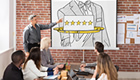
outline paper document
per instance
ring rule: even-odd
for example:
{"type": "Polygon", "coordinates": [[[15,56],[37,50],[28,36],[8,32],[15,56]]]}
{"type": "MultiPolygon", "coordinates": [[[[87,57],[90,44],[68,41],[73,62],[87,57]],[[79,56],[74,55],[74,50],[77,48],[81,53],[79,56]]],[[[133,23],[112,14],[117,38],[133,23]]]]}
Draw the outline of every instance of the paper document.
{"type": "Polygon", "coordinates": [[[126,44],[130,44],[130,39],[126,39],[126,44]]]}
{"type": "Polygon", "coordinates": [[[136,24],[132,24],[128,23],[127,26],[127,30],[135,30],[136,32],[137,28],[137,25],[136,24]]]}
{"type": "Polygon", "coordinates": [[[118,24],[118,33],[125,33],[125,24],[118,24]]]}
{"type": "Polygon", "coordinates": [[[134,21],[135,17],[134,19],[134,16],[126,16],[126,20],[129,21],[134,21]]]}
{"type": "Polygon", "coordinates": [[[138,38],[135,38],[135,44],[140,44],[140,37],[136,37],[138,38]]]}
{"type": "Polygon", "coordinates": [[[42,79],[55,79],[60,75],[54,75],[50,76],[47,76],[42,79]]]}
{"type": "Polygon", "coordinates": [[[124,34],[117,34],[117,44],[124,44],[124,34]]]}
{"type": "Polygon", "coordinates": [[[140,14],[134,14],[134,19],[135,17],[134,21],[134,24],[140,24],[140,14]]]}
{"type": "Polygon", "coordinates": [[[137,32],[129,31],[127,31],[127,38],[136,38],[137,36],[137,32]]]}
{"type": "Polygon", "coordinates": [[[126,15],[119,15],[121,16],[117,16],[117,22],[126,22],[126,15]]]}

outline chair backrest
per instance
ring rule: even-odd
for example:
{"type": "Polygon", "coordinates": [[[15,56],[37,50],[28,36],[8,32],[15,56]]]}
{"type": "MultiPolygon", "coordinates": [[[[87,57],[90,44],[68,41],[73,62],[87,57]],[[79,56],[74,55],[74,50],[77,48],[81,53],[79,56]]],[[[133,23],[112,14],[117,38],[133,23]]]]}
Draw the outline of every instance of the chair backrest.
{"type": "Polygon", "coordinates": [[[115,67],[118,73],[119,69],[119,68],[116,64],[115,67]]]}

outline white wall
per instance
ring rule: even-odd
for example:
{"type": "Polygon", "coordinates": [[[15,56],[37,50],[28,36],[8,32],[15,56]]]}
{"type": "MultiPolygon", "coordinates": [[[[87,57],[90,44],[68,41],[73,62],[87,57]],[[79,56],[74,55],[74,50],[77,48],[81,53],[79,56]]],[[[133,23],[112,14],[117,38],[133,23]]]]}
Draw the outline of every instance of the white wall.
{"type": "Polygon", "coordinates": [[[16,42],[15,43],[16,39],[16,34],[15,36],[16,32],[16,0],[0,0],[0,12],[1,10],[0,15],[0,27],[1,25],[0,29],[1,27],[0,32],[0,52],[2,52],[10,48],[14,48],[13,47],[15,48],[16,42]]]}
{"type": "Polygon", "coordinates": [[[15,50],[16,48],[16,0],[9,0],[9,6],[10,4],[9,9],[9,48],[13,48],[13,46],[15,50]]]}
{"type": "Polygon", "coordinates": [[[14,50],[12,47],[11,49],[7,50],[4,52],[0,53],[0,79],[2,79],[4,71],[8,64],[11,63],[11,55],[14,50]]]}
{"type": "Polygon", "coordinates": [[[4,51],[9,48],[9,5],[6,4],[9,4],[9,0],[0,0],[0,29],[1,27],[0,32],[0,52],[4,51]]]}
{"type": "Polygon", "coordinates": [[[2,78],[3,74],[4,71],[8,64],[11,63],[11,55],[16,48],[16,0],[0,0],[0,12],[1,10],[0,15],[0,79],[2,78]]]}

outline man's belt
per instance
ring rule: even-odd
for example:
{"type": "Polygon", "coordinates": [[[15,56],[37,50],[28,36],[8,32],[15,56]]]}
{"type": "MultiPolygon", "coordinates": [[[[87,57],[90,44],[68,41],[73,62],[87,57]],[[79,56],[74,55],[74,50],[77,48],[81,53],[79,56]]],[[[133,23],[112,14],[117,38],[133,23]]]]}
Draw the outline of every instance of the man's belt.
{"type": "Polygon", "coordinates": [[[38,45],[41,43],[29,43],[27,44],[33,44],[31,45],[35,44],[39,44],[38,45]]]}

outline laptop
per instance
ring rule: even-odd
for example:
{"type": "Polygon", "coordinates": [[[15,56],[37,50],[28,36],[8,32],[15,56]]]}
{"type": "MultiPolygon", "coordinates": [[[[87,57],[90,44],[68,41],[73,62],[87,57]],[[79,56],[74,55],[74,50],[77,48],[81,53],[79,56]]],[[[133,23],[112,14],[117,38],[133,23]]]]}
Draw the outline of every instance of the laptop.
{"type": "Polygon", "coordinates": [[[71,68],[68,74],[72,80],[78,80],[78,78],[72,69],[71,68]]]}
{"type": "Polygon", "coordinates": [[[71,69],[68,74],[72,80],[90,80],[90,78],[85,78],[82,76],[79,77],[75,75],[77,74],[71,69]]]}

